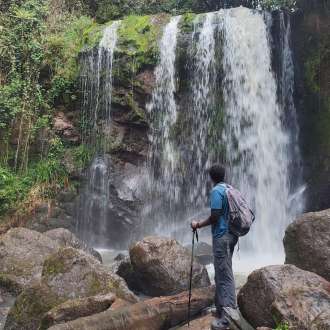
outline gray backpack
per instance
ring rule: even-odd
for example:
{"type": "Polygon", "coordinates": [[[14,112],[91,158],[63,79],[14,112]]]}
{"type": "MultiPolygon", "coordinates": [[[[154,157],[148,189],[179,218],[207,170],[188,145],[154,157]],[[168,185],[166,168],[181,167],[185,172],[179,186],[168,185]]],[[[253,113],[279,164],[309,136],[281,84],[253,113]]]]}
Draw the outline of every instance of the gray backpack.
{"type": "Polygon", "coordinates": [[[254,214],[248,205],[248,204],[242,195],[238,190],[227,184],[225,184],[226,192],[229,208],[229,231],[233,234],[239,237],[246,235],[249,231],[255,219],[254,214]]]}

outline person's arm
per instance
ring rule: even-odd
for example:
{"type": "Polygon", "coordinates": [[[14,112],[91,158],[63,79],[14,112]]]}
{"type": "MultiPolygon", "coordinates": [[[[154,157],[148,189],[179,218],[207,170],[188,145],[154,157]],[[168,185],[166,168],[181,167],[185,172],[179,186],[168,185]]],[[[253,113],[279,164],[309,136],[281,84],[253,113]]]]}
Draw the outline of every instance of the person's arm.
{"type": "Polygon", "coordinates": [[[208,218],[204,220],[199,222],[194,220],[191,224],[192,229],[196,229],[208,226],[216,223],[220,217],[223,213],[222,206],[222,196],[219,191],[213,190],[211,196],[211,214],[208,218]]]}
{"type": "Polygon", "coordinates": [[[211,210],[211,214],[207,219],[200,221],[193,221],[191,224],[192,229],[196,229],[208,226],[214,224],[218,221],[219,218],[223,213],[221,209],[213,209],[211,210]]]}

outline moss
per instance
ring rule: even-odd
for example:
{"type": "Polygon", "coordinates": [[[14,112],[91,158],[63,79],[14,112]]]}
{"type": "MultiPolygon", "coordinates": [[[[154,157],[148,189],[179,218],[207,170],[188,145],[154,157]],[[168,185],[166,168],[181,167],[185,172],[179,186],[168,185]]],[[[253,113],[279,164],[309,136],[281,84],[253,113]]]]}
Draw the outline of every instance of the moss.
{"type": "Polygon", "coordinates": [[[87,291],[89,296],[97,295],[103,291],[104,291],[103,288],[102,282],[98,277],[96,273],[90,273],[88,277],[88,287],[87,291]]]}
{"type": "Polygon", "coordinates": [[[158,40],[160,36],[163,24],[167,21],[168,17],[163,15],[161,16],[129,16],[123,19],[118,31],[119,37],[117,47],[120,54],[126,58],[126,62],[129,67],[129,72],[136,73],[140,71],[141,67],[148,65],[156,65],[158,58],[158,40]]]}
{"type": "Polygon", "coordinates": [[[194,27],[194,21],[197,15],[193,13],[185,13],[182,17],[180,21],[179,26],[180,31],[188,33],[193,31],[194,27]]]}
{"type": "Polygon", "coordinates": [[[305,64],[305,78],[307,85],[313,93],[318,93],[322,92],[321,89],[325,89],[325,91],[330,98],[330,89],[326,89],[327,78],[328,80],[328,74],[330,71],[330,64],[329,60],[330,56],[330,36],[326,35],[321,38],[317,47],[313,47],[306,59],[305,64]]]}
{"type": "Polygon", "coordinates": [[[320,89],[319,81],[318,77],[319,73],[320,61],[318,54],[315,54],[312,56],[306,61],[305,66],[305,76],[307,84],[311,90],[315,93],[319,93],[320,89]]]}
{"type": "Polygon", "coordinates": [[[20,294],[16,300],[14,305],[10,311],[8,315],[7,322],[10,328],[23,329],[37,329],[42,318],[44,314],[52,308],[64,301],[56,295],[46,286],[40,286],[42,285],[34,287],[25,290],[20,294]]]}
{"type": "Polygon", "coordinates": [[[0,273],[0,287],[5,289],[9,291],[11,294],[16,295],[17,295],[22,292],[23,288],[14,280],[10,277],[12,276],[6,274],[0,273]]]}
{"type": "Polygon", "coordinates": [[[88,48],[92,48],[99,44],[100,40],[101,40],[103,31],[105,27],[105,26],[97,24],[97,23],[94,22],[84,30],[83,34],[84,46],[88,48]]]}
{"type": "Polygon", "coordinates": [[[147,123],[146,116],[144,110],[139,107],[139,106],[134,99],[133,95],[131,94],[130,93],[127,97],[127,103],[131,110],[130,114],[129,115],[129,120],[130,122],[143,123],[147,123]]]}
{"type": "Polygon", "coordinates": [[[61,249],[59,254],[55,254],[48,257],[45,261],[43,267],[42,275],[46,277],[55,277],[56,275],[64,273],[66,268],[65,265],[64,259],[62,258],[61,253],[62,249],[61,249]]]}

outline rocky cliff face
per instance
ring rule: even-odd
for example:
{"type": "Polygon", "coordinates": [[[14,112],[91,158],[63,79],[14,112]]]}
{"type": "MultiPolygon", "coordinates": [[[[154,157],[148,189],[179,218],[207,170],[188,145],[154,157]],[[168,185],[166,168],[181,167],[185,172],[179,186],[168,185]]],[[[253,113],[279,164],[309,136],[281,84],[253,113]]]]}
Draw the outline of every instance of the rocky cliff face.
{"type": "Polygon", "coordinates": [[[299,1],[300,8],[293,16],[293,24],[292,28],[293,34],[293,45],[295,61],[296,93],[295,97],[298,114],[300,121],[301,145],[305,174],[305,179],[307,183],[307,210],[319,210],[329,207],[330,181],[330,88],[329,80],[330,72],[330,7],[328,1],[299,1]]]}

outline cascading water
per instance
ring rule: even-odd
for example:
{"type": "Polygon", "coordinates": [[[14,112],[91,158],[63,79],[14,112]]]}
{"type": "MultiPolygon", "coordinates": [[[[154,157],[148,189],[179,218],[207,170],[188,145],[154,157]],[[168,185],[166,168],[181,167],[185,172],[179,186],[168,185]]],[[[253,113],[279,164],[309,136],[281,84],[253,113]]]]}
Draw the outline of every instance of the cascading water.
{"type": "Polygon", "coordinates": [[[292,217],[288,202],[290,197],[289,184],[289,135],[285,132],[281,117],[281,110],[277,100],[277,93],[275,77],[272,72],[270,47],[267,35],[267,29],[262,15],[243,8],[227,11],[224,20],[224,58],[223,62],[225,74],[224,85],[224,96],[226,108],[226,122],[223,137],[226,147],[227,160],[229,164],[231,182],[240,189],[256,210],[257,221],[251,232],[244,240],[246,244],[252,251],[262,253],[279,251],[283,234],[285,227],[292,217]]]}
{"type": "Polygon", "coordinates": [[[214,159],[212,150],[209,147],[209,142],[211,138],[209,130],[210,124],[210,115],[213,109],[215,100],[214,96],[214,92],[216,88],[216,67],[215,44],[215,35],[216,25],[215,23],[216,13],[209,13],[204,16],[197,17],[194,22],[194,31],[192,37],[192,53],[193,63],[192,67],[193,73],[192,86],[191,86],[193,98],[191,123],[192,127],[192,131],[190,149],[190,163],[193,167],[191,171],[191,182],[189,186],[187,197],[190,204],[195,204],[194,209],[205,206],[205,197],[207,193],[207,187],[205,183],[207,180],[207,174],[205,170],[211,163],[214,159]],[[202,18],[202,24],[199,23],[202,18]]]}
{"type": "Polygon", "coordinates": [[[149,158],[149,168],[152,173],[151,180],[149,182],[149,191],[152,196],[151,208],[145,210],[145,214],[152,218],[153,222],[153,226],[171,226],[172,219],[167,217],[166,214],[170,214],[174,210],[179,198],[182,185],[178,180],[179,176],[175,175],[175,169],[177,168],[178,156],[171,135],[171,130],[177,119],[177,112],[174,94],[176,89],[175,61],[178,26],[181,17],[177,16],[172,18],[169,23],[165,26],[159,46],[160,52],[160,62],[155,71],[155,86],[150,104],[147,106],[154,123],[152,128],[151,141],[151,148],[149,158]],[[152,217],[157,214],[157,218],[152,217]],[[157,208],[160,212],[156,212],[157,208]]]}
{"type": "Polygon", "coordinates": [[[182,118],[176,119],[184,113],[181,108],[179,113],[175,98],[176,86],[175,48],[178,29],[177,26],[180,18],[176,17],[165,27],[163,36],[160,45],[160,63],[155,72],[156,78],[156,87],[149,108],[154,120],[153,133],[151,137],[151,146],[149,169],[150,174],[149,191],[151,198],[144,216],[155,219],[153,223],[157,233],[170,235],[182,240],[186,237],[186,224],[184,220],[205,211],[205,196],[207,188],[205,182],[207,175],[205,169],[212,159],[212,152],[207,152],[212,136],[208,133],[210,115],[215,109],[215,99],[214,95],[216,79],[215,32],[217,26],[214,21],[216,13],[210,13],[196,18],[189,53],[191,60],[191,66],[190,70],[194,72],[191,82],[191,87],[194,97],[190,99],[187,106],[192,112],[185,113],[188,130],[178,138],[176,131],[186,130],[175,126],[182,118]],[[166,43],[172,47],[165,47],[166,43]]]}
{"type": "MultiPolygon", "coordinates": [[[[173,236],[184,242],[190,236],[189,223],[190,219],[207,215],[208,188],[206,168],[214,162],[224,161],[228,168],[228,181],[240,189],[256,210],[257,220],[251,233],[242,241],[245,252],[260,256],[268,253],[282,258],[282,238],[285,227],[302,208],[303,204],[301,189],[296,192],[300,180],[291,180],[290,174],[299,172],[300,162],[297,121],[293,99],[294,83],[293,61],[290,46],[290,25],[284,14],[280,14],[278,70],[273,71],[270,35],[272,31],[272,16],[245,8],[236,8],[196,16],[193,33],[188,37],[180,33],[180,16],[172,18],[165,27],[159,44],[160,60],[155,70],[155,85],[150,102],[147,106],[151,119],[150,148],[147,167],[146,185],[141,184],[141,190],[146,190],[146,203],[141,217],[144,221],[142,234],[152,233],[173,236]],[[186,42],[185,49],[184,70],[178,67],[178,52],[182,62],[182,43],[186,42]],[[180,75],[185,69],[187,75],[184,79],[180,75]]],[[[78,226],[81,237],[95,246],[112,246],[109,238],[110,167],[111,163],[105,149],[110,130],[111,116],[112,64],[119,22],[115,22],[105,30],[98,49],[84,56],[82,69],[84,141],[95,148],[96,156],[91,164],[88,187],[82,195],[78,226]]]]}
{"type": "Polygon", "coordinates": [[[108,130],[110,126],[111,117],[110,115],[112,91],[112,68],[114,51],[117,41],[117,32],[120,22],[116,21],[104,29],[102,38],[98,48],[83,55],[81,63],[81,74],[82,102],[82,121],[83,135],[82,133],[83,142],[90,145],[97,151],[103,151],[107,141],[103,138],[109,136],[108,130]]]}
{"type": "MultiPolygon", "coordinates": [[[[207,14],[197,18],[188,53],[192,58],[190,92],[191,106],[175,104],[175,40],[160,49],[160,64],[156,70],[156,86],[149,109],[154,120],[153,132],[151,142],[151,195],[153,195],[148,211],[157,222],[161,232],[182,239],[189,236],[188,220],[199,210],[203,210],[207,203],[205,169],[213,162],[221,160],[228,166],[228,180],[240,189],[256,210],[257,219],[253,229],[243,241],[244,251],[254,254],[273,254],[278,261],[283,261],[282,238],[286,226],[303,207],[301,195],[293,196],[293,192],[297,187],[297,182],[289,179],[292,168],[300,165],[292,160],[297,157],[298,147],[298,133],[291,134],[286,123],[288,117],[293,118],[297,128],[293,97],[293,69],[292,56],[289,45],[289,24],[282,30],[284,45],[282,56],[281,91],[279,91],[273,71],[271,58],[270,31],[261,12],[255,11],[240,7],[207,14]],[[189,128],[185,132],[173,133],[182,117],[189,128]],[[169,70],[171,79],[167,79],[169,70]]],[[[168,37],[169,25],[164,30],[162,42],[168,37]]],[[[177,39],[177,27],[171,37],[177,39]]],[[[269,14],[266,19],[271,23],[271,18],[269,14]]]]}
{"type": "Polygon", "coordinates": [[[84,141],[95,151],[96,155],[90,167],[88,175],[88,183],[86,189],[81,195],[77,223],[77,231],[84,240],[93,246],[106,246],[109,235],[107,233],[108,229],[109,215],[110,173],[110,157],[105,153],[108,140],[109,142],[111,118],[112,72],[113,58],[117,40],[117,31],[120,23],[116,21],[104,29],[102,38],[100,42],[97,50],[86,54],[82,62],[81,78],[83,93],[83,114],[82,118],[84,131],[83,137],[84,141]]]}

